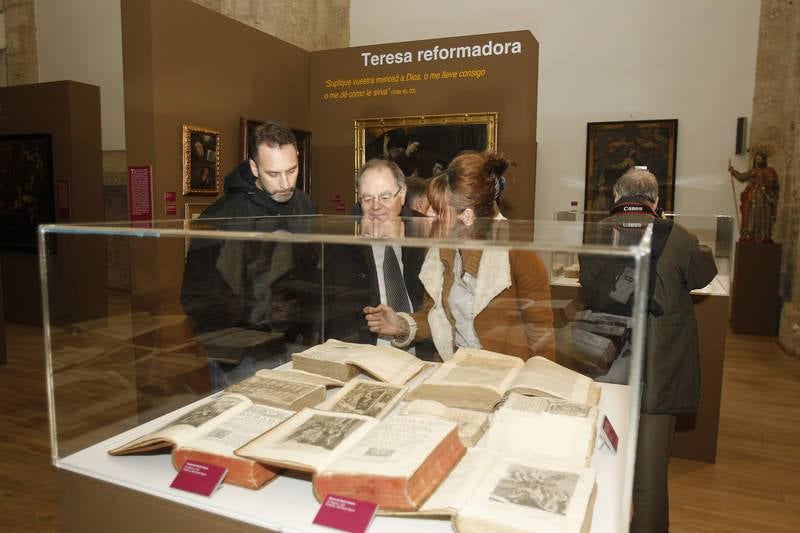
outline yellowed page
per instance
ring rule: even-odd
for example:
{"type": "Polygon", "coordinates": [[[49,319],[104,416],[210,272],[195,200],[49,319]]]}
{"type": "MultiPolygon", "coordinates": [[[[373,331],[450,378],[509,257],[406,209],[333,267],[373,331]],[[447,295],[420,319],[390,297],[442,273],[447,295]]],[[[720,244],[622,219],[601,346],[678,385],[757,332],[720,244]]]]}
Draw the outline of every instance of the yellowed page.
{"type": "Polygon", "coordinates": [[[595,471],[589,468],[566,468],[542,462],[505,458],[497,461],[487,472],[469,499],[462,507],[454,521],[455,529],[460,533],[483,533],[487,531],[510,533],[535,531],[539,533],[580,533],[585,518],[595,483],[595,471]]]}
{"type": "Polygon", "coordinates": [[[204,434],[185,443],[181,448],[197,450],[223,456],[234,457],[234,451],[258,436],[273,428],[293,415],[293,411],[262,405],[252,405],[204,434]]]}
{"type": "Polygon", "coordinates": [[[257,374],[225,389],[229,392],[241,394],[251,399],[254,403],[291,408],[295,402],[311,396],[319,398],[314,403],[325,398],[325,387],[321,385],[313,385],[299,382],[294,380],[277,377],[273,375],[257,374]]]}
{"type": "Polygon", "coordinates": [[[321,410],[359,414],[380,419],[384,418],[402,398],[406,391],[405,387],[357,378],[352,380],[342,389],[333,396],[316,407],[321,410]]]}
{"type": "Polygon", "coordinates": [[[252,405],[251,401],[244,396],[237,394],[225,394],[208,401],[182,415],[177,417],[166,425],[150,433],[109,451],[113,455],[128,453],[137,453],[138,449],[144,447],[151,448],[152,444],[159,442],[167,442],[179,446],[217,426],[252,405]]]}
{"type": "Polygon", "coordinates": [[[434,416],[452,421],[458,424],[459,437],[464,445],[471,447],[476,445],[488,427],[489,421],[489,413],[467,409],[453,408],[432,400],[414,400],[401,407],[401,414],[422,414],[434,416]]]}
{"type": "Polygon", "coordinates": [[[313,472],[320,472],[341,453],[356,442],[378,422],[374,418],[359,415],[329,412],[306,408],[278,426],[235,451],[236,455],[253,459],[260,462],[313,472]]]}
{"type": "Polygon", "coordinates": [[[593,382],[591,378],[571,370],[545,358],[539,356],[531,358],[527,361],[512,385],[511,389],[521,393],[556,397],[579,403],[589,403],[590,397],[590,392],[593,382]]]}
{"type": "Polygon", "coordinates": [[[467,450],[466,454],[448,476],[425,502],[420,508],[420,512],[429,513],[438,513],[452,515],[462,508],[471,495],[476,489],[481,480],[497,458],[497,453],[483,448],[472,448],[467,450]]]}
{"type": "Polygon", "coordinates": [[[413,355],[399,349],[387,346],[379,346],[363,344],[357,346],[346,361],[375,377],[385,382],[397,385],[404,385],[426,367],[426,363],[413,355]]]}
{"type": "Polygon", "coordinates": [[[523,365],[523,361],[519,358],[473,348],[459,348],[452,358],[443,364],[425,381],[425,385],[451,385],[467,387],[483,387],[488,388],[502,395],[511,385],[523,365]]]}
{"type": "Polygon", "coordinates": [[[537,397],[527,396],[514,392],[509,392],[504,399],[501,408],[528,412],[533,413],[546,413],[565,416],[575,416],[590,419],[596,422],[597,416],[597,406],[591,406],[586,404],[573,402],[559,398],[547,397],[537,397]]]}
{"type": "Polygon", "coordinates": [[[322,385],[326,387],[341,387],[345,385],[345,382],[340,380],[300,370],[292,369],[277,369],[275,370],[263,369],[256,372],[256,375],[271,376],[276,376],[285,379],[290,379],[311,385],[322,385]]]}
{"type": "Polygon", "coordinates": [[[409,478],[450,432],[457,428],[455,423],[433,417],[416,415],[400,415],[383,420],[327,467],[323,475],[350,474],[358,474],[393,477],[409,478]]]}

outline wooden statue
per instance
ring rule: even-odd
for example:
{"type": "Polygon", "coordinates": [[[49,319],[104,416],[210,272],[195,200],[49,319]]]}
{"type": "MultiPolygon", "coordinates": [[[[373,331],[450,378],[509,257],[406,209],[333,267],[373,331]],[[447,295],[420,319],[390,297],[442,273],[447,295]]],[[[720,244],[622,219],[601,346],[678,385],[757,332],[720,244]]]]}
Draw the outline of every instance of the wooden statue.
{"type": "Polygon", "coordinates": [[[739,181],[748,183],[740,196],[741,203],[740,236],[739,242],[772,243],[772,232],[776,217],[778,204],[779,188],[778,175],[774,168],[769,166],[767,162],[768,153],[766,149],[754,149],[753,167],[745,172],[739,172],[729,163],[728,170],[732,177],[739,181]]]}

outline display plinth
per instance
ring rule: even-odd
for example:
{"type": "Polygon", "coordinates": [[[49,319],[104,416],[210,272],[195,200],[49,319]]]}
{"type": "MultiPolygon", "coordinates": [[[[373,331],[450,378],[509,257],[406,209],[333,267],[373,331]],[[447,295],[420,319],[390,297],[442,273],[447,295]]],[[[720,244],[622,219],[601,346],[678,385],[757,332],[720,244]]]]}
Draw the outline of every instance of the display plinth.
{"type": "Polygon", "coordinates": [[[780,310],[779,287],[781,252],[781,245],[775,243],[763,244],[737,242],[736,247],[735,267],[732,291],[731,324],[732,330],[738,334],[743,334],[773,336],[777,334],[780,310]]]}

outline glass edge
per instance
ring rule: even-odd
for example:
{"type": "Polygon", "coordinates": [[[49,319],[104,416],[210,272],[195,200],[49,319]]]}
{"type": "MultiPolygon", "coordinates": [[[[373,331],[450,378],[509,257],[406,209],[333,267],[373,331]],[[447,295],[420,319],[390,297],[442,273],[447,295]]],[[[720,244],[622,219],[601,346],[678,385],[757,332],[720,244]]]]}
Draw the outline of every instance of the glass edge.
{"type": "Polygon", "coordinates": [[[54,381],[52,359],[49,299],[47,268],[47,252],[46,241],[47,233],[41,225],[38,232],[38,246],[39,270],[42,304],[43,337],[45,361],[46,387],[48,412],[49,435],[51,451],[51,460],[53,465],[57,465],[59,456],[58,449],[56,416],[54,392],[54,381]]]}

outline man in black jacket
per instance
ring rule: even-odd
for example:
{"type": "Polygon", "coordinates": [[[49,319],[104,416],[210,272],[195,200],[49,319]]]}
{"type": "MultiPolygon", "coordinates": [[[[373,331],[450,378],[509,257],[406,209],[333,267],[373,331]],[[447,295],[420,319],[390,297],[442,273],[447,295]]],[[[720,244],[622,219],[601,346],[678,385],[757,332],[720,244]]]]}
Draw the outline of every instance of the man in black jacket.
{"type": "MultiPolygon", "coordinates": [[[[212,389],[217,389],[248,376],[261,367],[274,367],[290,358],[287,344],[312,341],[314,318],[304,313],[305,301],[313,291],[297,290],[320,278],[315,275],[316,255],[310,246],[257,240],[211,239],[194,237],[191,243],[185,266],[180,302],[208,354],[212,389]]],[[[251,158],[239,164],[225,179],[225,194],[200,215],[199,227],[225,231],[270,232],[291,231],[303,222],[295,218],[283,218],[282,215],[306,215],[316,213],[309,196],[295,188],[299,169],[297,146],[292,131],[276,123],[267,123],[256,127],[248,142],[251,158]]]]}

